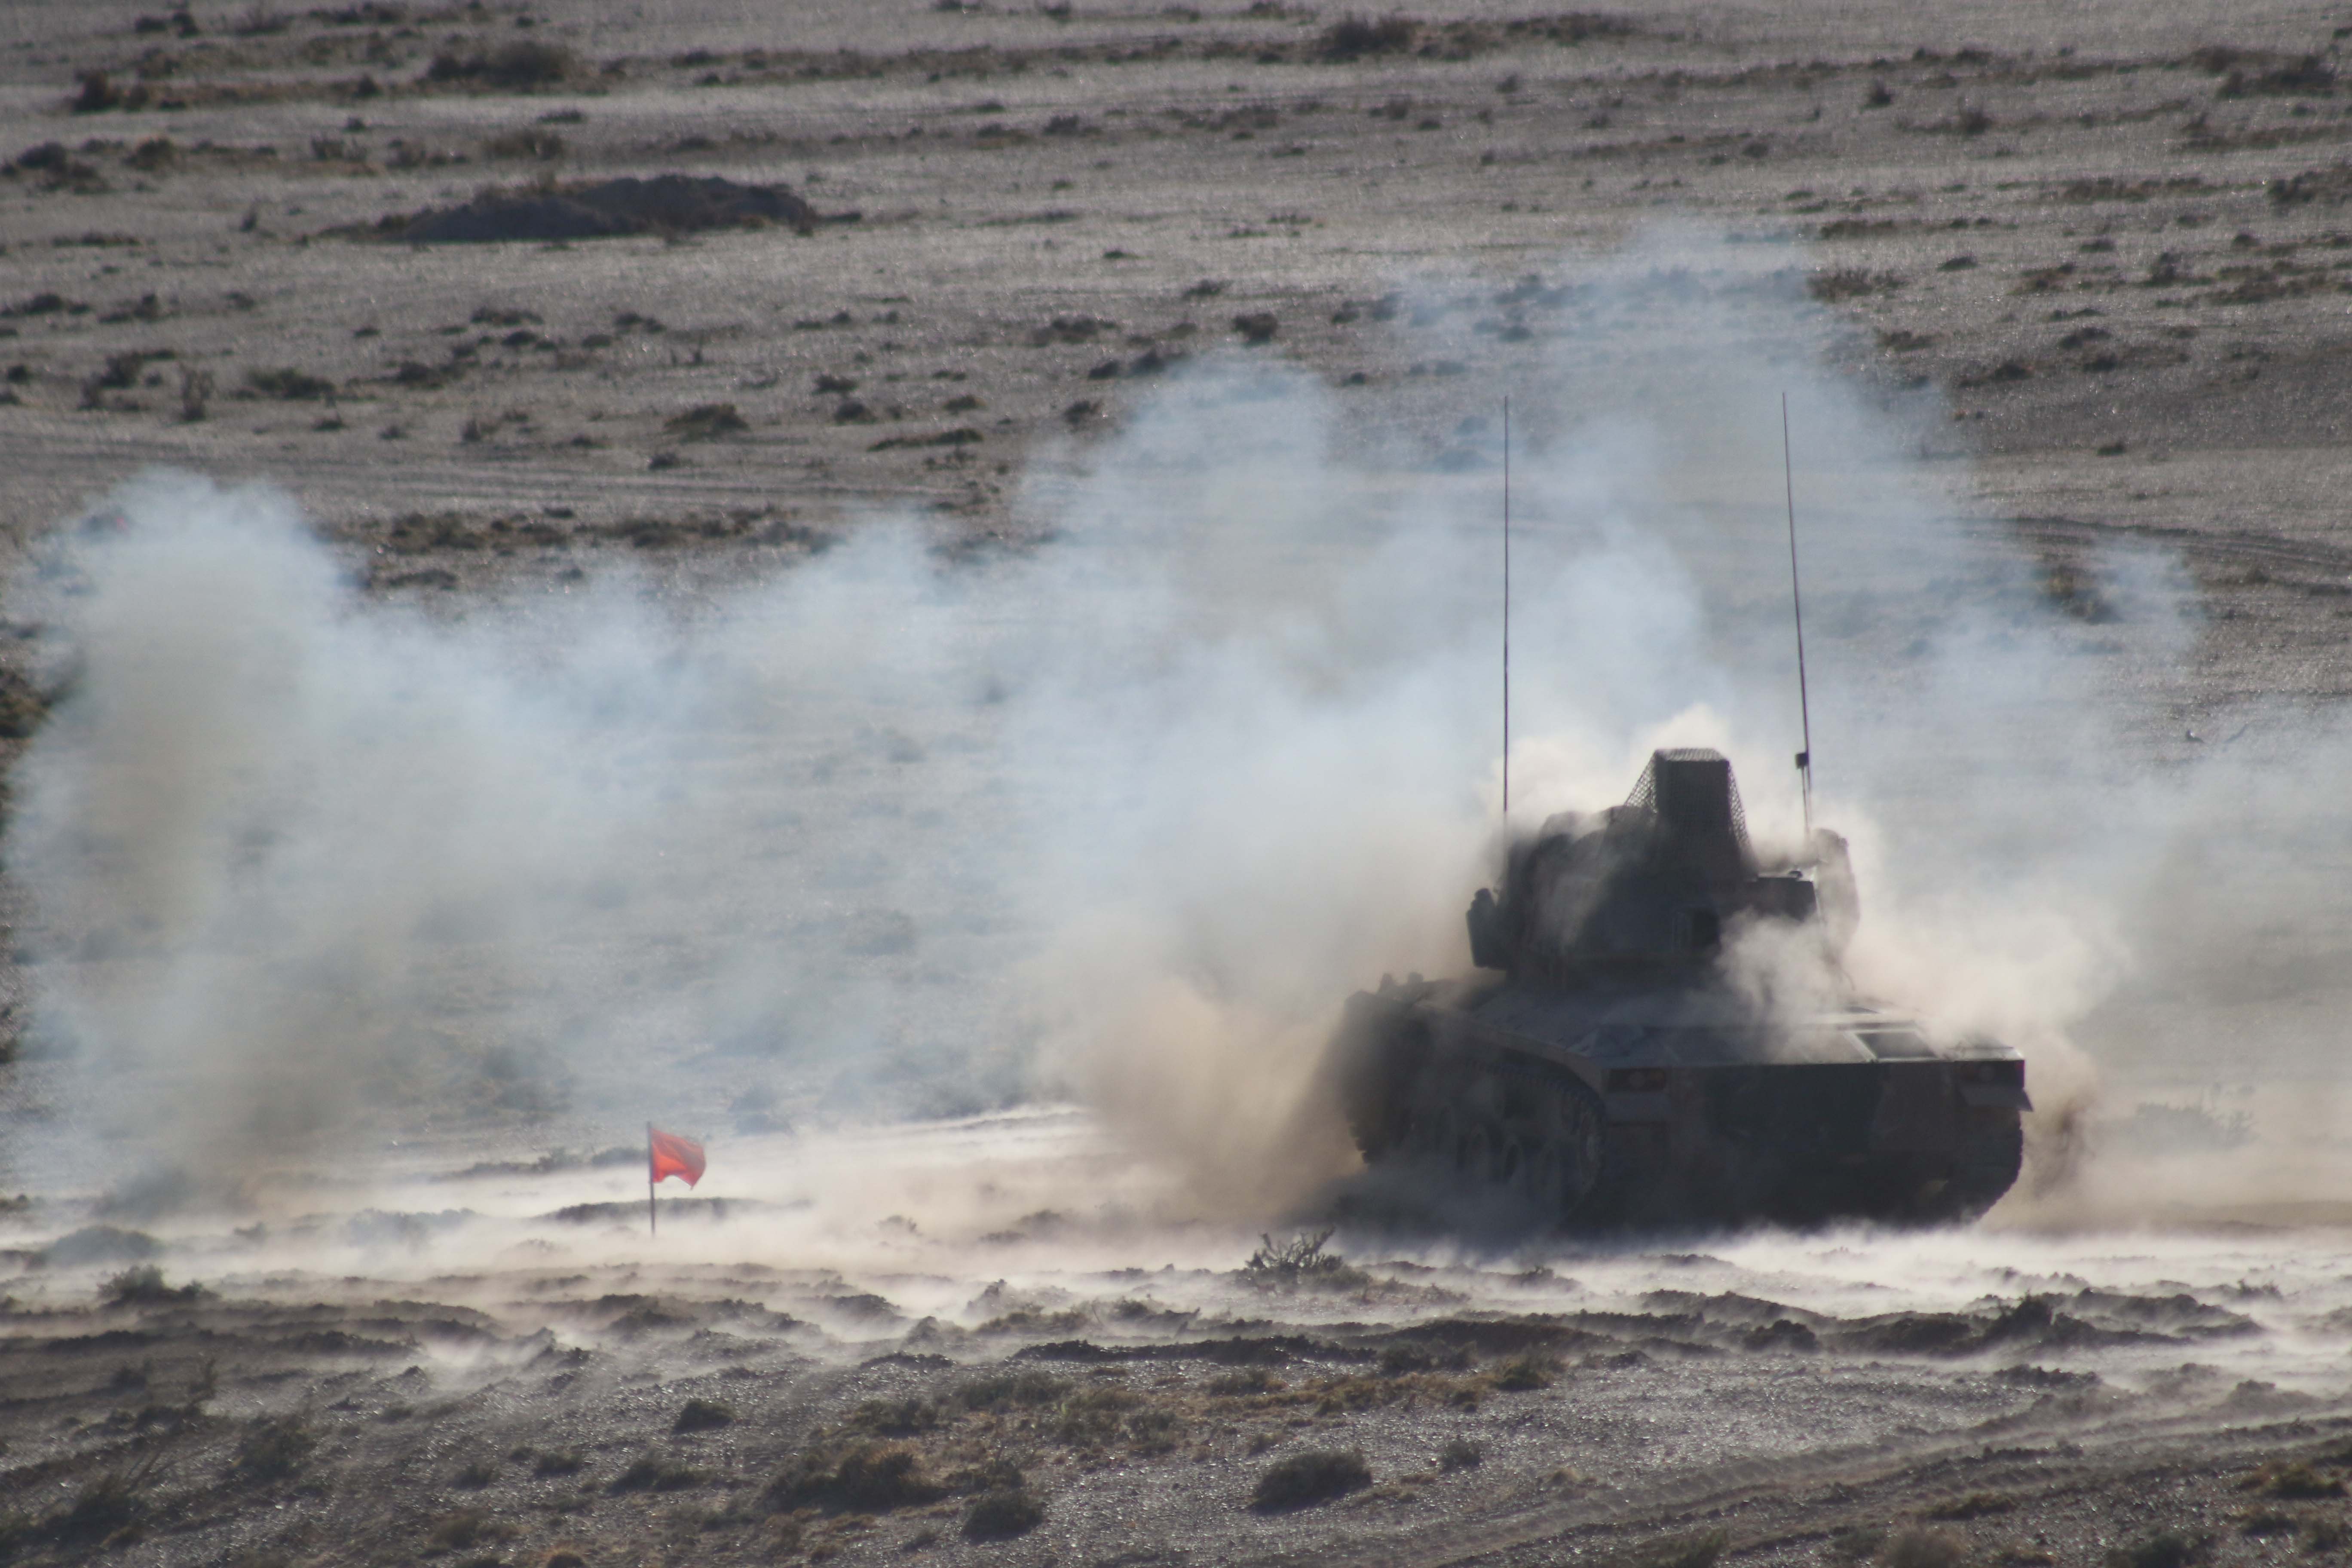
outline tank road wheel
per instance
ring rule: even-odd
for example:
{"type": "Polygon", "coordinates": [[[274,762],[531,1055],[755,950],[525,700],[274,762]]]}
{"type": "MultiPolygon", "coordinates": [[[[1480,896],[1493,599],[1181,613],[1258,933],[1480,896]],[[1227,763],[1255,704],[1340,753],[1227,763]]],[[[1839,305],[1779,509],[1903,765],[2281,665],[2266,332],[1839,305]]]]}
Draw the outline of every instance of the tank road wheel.
{"type": "Polygon", "coordinates": [[[1574,1220],[1591,1208],[1601,1187],[1604,1165],[1605,1110],[1598,1096],[1580,1080],[1558,1082],[1551,1103],[1552,1133],[1547,1142],[1554,1157],[1556,1174],[1545,1196],[1547,1212],[1563,1220],[1574,1220]]]}
{"type": "Polygon", "coordinates": [[[1548,1074],[1519,1079],[1513,1086],[1513,1114],[1507,1131],[1518,1156],[1512,1169],[1498,1175],[1548,1219],[1556,1222],[1573,1219],[1589,1205],[1602,1175],[1604,1112],[1597,1096],[1578,1079],[1548,1074]]]}
{"type": "Polygon", "coordinates": [[[1560,1203],[1562,1163],[1560,1154],[1549,1139],[1534,1146],[1523,1163],[1517,1185],[1522,1195],[1547,1217],[1561,1213],[1560,1203]]]}
{"type": "Polygon", "coordinates": [[[1602,1179],[1604,1113],[1598,1097],[1580,1080],[1531,1064],[1483,1074],[1468,1086],[1454,1113],[1457,1144],[1454,1168],[1466,1183],[1500,1187],[1523,1200],[1549,1222],[1570,1221],[1588,1207],[1602,1179]]]}
{"type": "Polygon", "coordinates": [[[1495,1161],[1493,1139],[1483,1120],[1470,1119],[1459,1128],[1455,1143],[1454,1168],[1463,1178],[1474,1184],[1483,1184],[1490,1180],[1495,1161]]]}

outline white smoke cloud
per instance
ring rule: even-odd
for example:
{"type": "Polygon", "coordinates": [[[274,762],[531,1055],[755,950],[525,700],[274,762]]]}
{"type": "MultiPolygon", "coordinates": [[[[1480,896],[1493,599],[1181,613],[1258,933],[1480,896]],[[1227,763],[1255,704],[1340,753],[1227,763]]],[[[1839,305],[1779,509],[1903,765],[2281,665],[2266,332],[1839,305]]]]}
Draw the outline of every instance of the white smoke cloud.
{"type": "MultiPolygon", "coordinates": [[[[1498,563],[1492,432],[1437,451],[1364,440],[1335,396],[1302,372],[1223,361],[1174,379],[1097,452],[1039,467],[1024,504],[1054,535],[1024,556],[949,565],[909,522],[868,519],[831,551],[693,609],[619,572],[572,595],[512,595],[437,620],[361,595],[282,496],[157,476],[121,490],[16,591],[18,612],[46,617],[74,686],[20,768],[9,865],[34,897],[47,1027],[82,1053],[114,1133],[200,1174],[257,1131],[302,1158],[425,1117],[624,1130],[648,1110],[717,1124],[732,1113],[896,1114],[1077,1091],[1141,1151],[1190,1171],[1192,1203],[1244,1217],[1281,1211],[1352,1158],[1315,1076],[1339,1002],[1382,973],[1464,967],[1463,908],[1496,851],[1498,563]]],[[[1818,366],[1830,326],[1775,256],[1670,240],[1593,265],[1539,322],[1549,340],[1513,385],[1529,442],[1515,460],[1514,817],[1622,800],[1654,745],[1715,744],[1735,759],[1752,830],[1769,844],[1801,834],[1778,398],[1790,394],[1809,605],[1820,817],[1853,837],[1865,903],[1853,973],[1948,1031],[1999,1030],[2028,1050],[2045,1101],[2074,1101],[2095,1076],[2072,1042],[2161,953],[2231,940],[2256,916],[2241,888],[2171,921],[2150,893],[2210,878],[2213,802],[2265,775],[2232,755],[2151,779],[2146,670],[2179,659],[2197,628],[2192,592],[2174,563],[2139,555],[2107,563],[2110,622],[2071,617],[2030,562],[1918,465],[1929,406],[1889,406],[1818,366]]],[[[2292,790],[2262,808],[2307,825],[2315,803],[2292,790]]]]}

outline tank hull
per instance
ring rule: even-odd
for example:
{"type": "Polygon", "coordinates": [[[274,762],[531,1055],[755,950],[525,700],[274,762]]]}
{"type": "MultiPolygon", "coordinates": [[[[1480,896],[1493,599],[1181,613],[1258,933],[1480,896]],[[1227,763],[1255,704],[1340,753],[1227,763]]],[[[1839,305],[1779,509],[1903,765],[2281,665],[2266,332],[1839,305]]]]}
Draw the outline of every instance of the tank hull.
{"type": "Polygon", "coordinates": [[[1455,982],[1390,984],[1350,998],[1332,1058],[1355,1142],[1370,1166],[1404,1168],[1445,1185],[1507,1192],[1545,1222],[1578,1229],[1765,1221],[1805,1226],[1853,1219],[1922,1225],[1964,1222],[1984,1212],[2015,1183],[2022,1153],[2023,1063],[2014,1051],[1986,1042],[1937,1049],[1908,1020],[1861,1004],[1766,1026],[1738,997],[1708,989],[1571,988],[1476,978],[1455,982]]]}

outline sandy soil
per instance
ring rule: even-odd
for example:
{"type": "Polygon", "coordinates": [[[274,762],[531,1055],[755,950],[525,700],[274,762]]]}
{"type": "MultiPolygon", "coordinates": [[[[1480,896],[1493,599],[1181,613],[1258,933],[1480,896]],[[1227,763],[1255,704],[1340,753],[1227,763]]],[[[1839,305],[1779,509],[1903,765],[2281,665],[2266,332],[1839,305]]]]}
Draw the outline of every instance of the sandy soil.
{"type": "MultiPolygon", "coordinates": [[[[1608,376],[1675,311],[1598,323],[1577,289],[1664,226],[1801,303],[1763,353],[1815,352],[1868,401],[1925,418],[1915,461],[1958,497],[1966,530],[2033,563],[2056,599],[2098,552],[2144,543],[2185,562],[2204,612],[2186,659],[2147,662],[2135,762],[2166,765],[2249,700],[2315,713],[2346,691],[2348,100],[2333,76],[2341,13],[2328,7],[1750,5],[1574,13],[1430,4],[1385,30],[1292,5],[827,5],[199,6],[16,0],[0,32],[0,529],[16,566],[130,475],[159,463],[286,486],[370,597],[457,622],[631,569],[680,612],[799,565],[886,507],[911,507],[950,560],[1032,551],[1055,523],[1051,498],[1168,378],[1220,355],[1302,366],[1337,398],[1350,461],[1399,480],[1480,469],[1484,421],[1508,393],[1538,445],[1580,412],[1546,400],[1537,366],[1608,376]],[[406,246],[379,224],[504,187],[674,174],[789,185],[818,224],[491,246],[406,246]]],[[[1049,1108],[846,1127],[744,1101],[726,1058],[697,1060],[697,1112],[737,1131],[709,1184],[644,1237],[635,1168],[607,1120],[454,1072],[351,1135],[383,1153],[362,1179],[299,1164],[266,1214],[185,1210],[72,1165],[69,1063],[1,1064],[10,1207],[0,1210],[0,1558],[173,1563],[893,1561],[1775,1563],[2231,1563],[2343,1557],[2352,1538],[2342,1208],[2323,1185],[2303,1208],[2229,1204],[2196,1158],[2148,1163],[2171,1224],[2060,1229],[2015,1215],[1963,1236],[1463,1241],[1425,1226],[1337,1236],[1329,1268],[1251,1268],[1248,1229],[1183,1217],[1160,1172],[1082,1114],[1049,1108]],[[1330,1498],[1253,1507],[1275,1466],[1325,1451],[1360,1456],[1330,1498]]],[[[2345,985],[2334,931],[2291,931],[2236,1017],[2326,1015],[2345,985]]],[[[2272,1163],[2335,1152],[2326,1066],[2264,1087],[2257,1115],[2319,1127],[2272,1163]]],[[[2107,1026],[2200,1092],[2214,1075],[2155,997],[2107,1026]]],[[[16,749],[41,715],[28,655],[10,654],[0,719],[16,749]]],[[[842,760],[844,791],[886,766],[895,731],[842,760]]],[[[2143,1135],[2230,1138],[2203,1114],[2143,1135]]]]}

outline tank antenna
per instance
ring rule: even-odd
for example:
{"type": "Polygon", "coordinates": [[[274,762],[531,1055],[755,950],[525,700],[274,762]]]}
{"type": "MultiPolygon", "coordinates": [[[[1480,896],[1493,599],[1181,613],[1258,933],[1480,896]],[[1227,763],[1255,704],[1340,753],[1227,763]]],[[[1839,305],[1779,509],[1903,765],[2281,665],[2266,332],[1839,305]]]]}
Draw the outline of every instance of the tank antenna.
{"type": "Polygon", "coordinates": [[[1787,394],[1784,390],[1780,397],[1783,429],[1784,460],[1784,482],[1791,571],[1791,592],[1800,693],[1802,749],[1796,754],[1795,763],[1801,775],[1805,834],[1809,845],[1812,837],[1810,712],[1801,617],[1801,603],[1793,503],[1793,475],[1787,394]]]}
{"type": "Polygon", "coordinates": [[[1510,450],[1509,400],[1507,395],[1502,401],[1502,817],[1507,829],[1509,800],[1510,689],[1509,686],[1510,616],[1510,450]]]}

